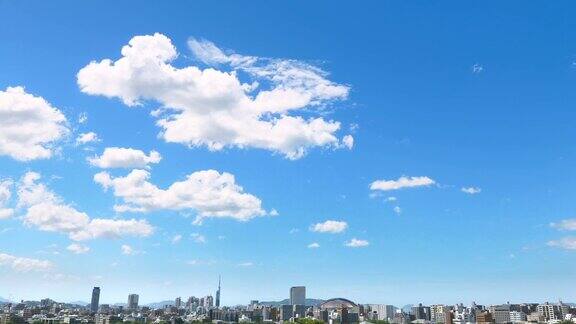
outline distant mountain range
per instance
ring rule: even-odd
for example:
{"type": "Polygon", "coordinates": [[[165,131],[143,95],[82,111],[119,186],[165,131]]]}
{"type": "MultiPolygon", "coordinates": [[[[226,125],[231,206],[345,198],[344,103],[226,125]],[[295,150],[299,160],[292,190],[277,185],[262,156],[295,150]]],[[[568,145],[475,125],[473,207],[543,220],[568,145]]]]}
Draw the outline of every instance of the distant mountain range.
{"type": "Polygon", "coordinates": [[[150,303],[143,306],[146,306],[152,308],[158,309],[159,308],[163,308],[166,306],[172,306],[176,303],[173,301],[160,301],[162,302],[158,302],[150,303]]]}
{"type": "MultiPolygon", "coordinates": [[[[84,306],[88,305],[88,303],[81,301],[74,301],[70,302],[65,302],[65,304],[74,305],[84,306]]],[[[5,303],[13,303],[15,302],[2,297],[0,297],[0,304],[5,303]]],[[[40,303],[37,301],[25,301],[25,303],[32,304],[40,303]]]]}
{"type": "MultiPolygon", "coordinates": [[[[141,306],[145,306],[156,309],[161,309],[168,305],[173,306],[175,301],[168,300],[164,301],[149,303],[141,306]]],[[[280,301],[268,301],[258,302],[262,305],[271,306],[279,307],[278,306],[291,304],[288,298],[280,301]]],[[[319,299],[306,299],[305,302],[306,306],[318,306],[326,300],[319,299]]],[[[73,301],[65,303],[67,304],[85,306],[89,305],[89,303],[82,301],[73,301]]],[[[408,314],[411,310],[412,304],[407,304],[409,305],[404,305],[401,309],[408,314]]],[[[9,303],[13,302],[0,296],[0,304],[9,303]]],[[[112,306],[121,306],[126,307],[127,303],[116,303],[112,306]]],[[[576,307],[576,303],[563,303],[571,307],[576,307]]],[[[39,303],[36,301],[28,301],[25,303],[39,303]]]]}
{"type": "MultiPolygon", "coordinates": [[[[290,303],[289,299],[285,299],[281,301],[266,301],[260,302],[260,304],[268,306],[278,306],[290,304],[290,303]]],[[[318,299],[308,299],[308,297],[305,301],[306,306],[317,306],[324,302],[324,300],[318,299]]]]}
{"type": "MultiPolygon", "coordinates": [[[[165,301],[155,302],[142,305],[140,306],[144,306],[156,309],[160,309],[168,306],[172,306],[176,303],[170,299],[165,301]]],[[[268,301],[260,302],[260,304],[270,306],[277,306],[289,304],[289,298],[281,301],[268,301]]],[[[305,299],[306,306],[317,306],[325,301],[324,300],[316,299],[305,299]]],[[[70,302],[70,304],[85,306],[90,304],[85,302],[79,301],[70,302]]],[[[120,306],[125,307],[128,305],[125,303],[114,303],[113,306],[119,307],[120,306]]]]}
{"type": "MultiPolygon", "coordinates": [[[[163,301],[150,303],[143,305],[152,308],[163,308],[166,306],[170,305],[170,306],[174,305],[174,301],[168,300],[167,301],[163,301]]],[[[260,302],[260,304],[270,306],[279,306],[289,304],[289,299],[285,299],[281,301],[266,301],[260,302]]],[[[305,299],[306,306],[317,306],[324,302],[324,300],[318,299],[305,299]]],[[[87,302],[79,301],[71,301],[66,304],[71,304],[75,305],[86,306],[90,304],[87,302]]],[[[11,302],[10,300],[0,297],[0,303],[7,303],[11,302]]],[[[114,306],[126,306],[126,303],[115,303],[114,306]]]]}
{"type": "MultiPolygon", "coordinates": [[[[141,305],[139,306],[143,306],[157,309],[158,308],[163,308],[168,305],[172,306],[176,303],[173,301],[162,301],[158,302],[155,302],[141,305]]],[[[115,303],[112,305],[118,307],[120,306],[125,307],[128,305],[125,303],[115,303]]]]}

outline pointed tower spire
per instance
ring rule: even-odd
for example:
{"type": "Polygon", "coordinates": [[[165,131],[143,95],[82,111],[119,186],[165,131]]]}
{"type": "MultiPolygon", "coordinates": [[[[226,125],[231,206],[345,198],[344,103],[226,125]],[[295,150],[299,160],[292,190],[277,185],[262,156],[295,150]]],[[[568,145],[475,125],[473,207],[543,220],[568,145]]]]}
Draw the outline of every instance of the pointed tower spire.
{"type": "Polygon", "coordinates": [[[219,275],[218,285],[218,289],[216,293],[216,308],[219,308],[220,306],[220,302],[221,286],[221,276],[219,275]]]}

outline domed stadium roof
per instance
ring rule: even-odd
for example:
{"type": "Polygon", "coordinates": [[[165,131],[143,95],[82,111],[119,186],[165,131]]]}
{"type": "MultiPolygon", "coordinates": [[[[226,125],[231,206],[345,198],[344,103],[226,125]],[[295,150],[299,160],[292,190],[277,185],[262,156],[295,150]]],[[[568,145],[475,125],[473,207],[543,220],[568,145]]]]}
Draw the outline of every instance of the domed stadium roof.
{"type": "Polygon", "coordinates": [[[326,301],[319,305],[321,309],[326,309],[345,308],[350,308],[358,306],[353,302],[347,299],[341,298],[334,298],[332,299],[326,300],[326,301]]]}

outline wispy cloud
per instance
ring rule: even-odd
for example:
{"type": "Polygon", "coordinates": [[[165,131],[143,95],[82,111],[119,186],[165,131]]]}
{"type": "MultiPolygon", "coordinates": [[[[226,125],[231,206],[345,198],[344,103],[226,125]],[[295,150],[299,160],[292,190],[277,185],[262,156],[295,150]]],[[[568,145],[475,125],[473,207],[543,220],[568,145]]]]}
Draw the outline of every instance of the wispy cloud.
{"type": "Polygon", "coordinates": [[[187,261],[186,264],[193,266],[206,266],[215,264],[216,262],[212,260],[205,260],[195,259],[193,260],[187,261]]]}
{"type": "Polygon", "coordinates": [[[252,262],[247,261],[249,262],[243,262],[238,264],[239,267],[250,267],[254,266],[254,263],[252,262]]]}
{"type": "Polygon", "coordinates": [[[176,235],[174,235],[171,240],[172,244],[176,244],[180,242],[182,238],[182,235],[178,234],[176,235]]]}
{"type": "Polygon", "coordinates": [[[462,187],[461,190],[462,192],[473,195],[476,194],[480,193],[482,191],[481,188],[477,187],[462,187]]]}
{"type": "Polygon", "coordinates": [[[314,242],[310,244],[309,243],[308,248],[312,249],[316,249],[320,247],[320,244],[316,242],[314,242]]]}
{"type": "Polygon", "coordinates": [[[66,249],[69,251],[75,254],[84,254],[90,251],[90,249],[88,246],[76,243],[73,243],[66,247],[66,249]]]}
{"type": "Polygon", "coordinates": [[[348,226],[348,224],[344,221],[327,220],[327,221],[321,223],[313,224],[310,228],[310,230],[314,232],[325,233],[340,233],[346,230],[348,226]]]}
{"type": "Polygon", "coordinates": [[[85,124],[88,120],[88,116],[86,112],[83,112],[79,114],[78,119],[78,123],[81,124],[85,124]]]}
{"type": "Polygon", "coordinates": [[[552,240],[548,242],[547,241],[547,245],[551,247],[555,247],[568,250],[576,250],[576,237],[565,237],[559,240],[552,240]]]}
{"type": "Polygon", "coordinates": [[[200,244],[206,243],[206,237],[198,233],[192,233],[191,236],[192,240],[197,243],[202,243],[200,244]]]}
{"type": "Polygon", "coordinates": [[[564,219],[557,223],[552,223],[549,225],[553,228],[563,231],[576,231],[576,219],[564,219]]]}
{"type": "Polygon", "coordinates": [[[477,74],[482,73],[484,71],[484,67],[481,65],[477,63],[472,66],[472,73],[477,74]]]}
{"type": "Polygon", "coordinates": [[[429,186],[435,184],[434,180],[426,176],[412,177],[407,177],[403,176],[395,180],[377,180],[371,183],[370,188],[371,190],[388,191],[401,189],[406,188],[420,187],[424,187],[429,186]]]}
{"type": "Polygon", "coordinates": [[[131,246],[125,244],[121,246],[121,253],[125,255],[137,255],[146,253],[144,251],[136,250],[131,246]]]}
{"type": "Polygon", "coordinates": [[[28,272],[32,271],[45,272],[51,270],[54,266],[50,261],[31,258],[21,257],[3,253],[0,253],[0,267],[4,266],[8,267],[17,272],[28,272]]]}
{"type": "Polygon", "coordinates": [[[345,241],[345,246],[349,247],[354,248],[366,247],[369,246],[369,242],[366,240],[365,240],[353,238],[352,239],[346,242],[345,241]]]}

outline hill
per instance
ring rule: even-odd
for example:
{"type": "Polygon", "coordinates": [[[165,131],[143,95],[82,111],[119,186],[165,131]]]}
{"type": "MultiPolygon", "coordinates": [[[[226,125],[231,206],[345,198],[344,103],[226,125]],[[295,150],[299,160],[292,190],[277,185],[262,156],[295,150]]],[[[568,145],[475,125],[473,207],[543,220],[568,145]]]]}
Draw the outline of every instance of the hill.
{"type": "MultiPolygon", "coordinates": [[[[290,303],[289,299],[285,299],[281,301],[266,301],[260,302],[260,304],[270,306],[278,306],[290,304],[290,303]]],[[[324,302],[324,300],[318,299],[308,299],[308,297],[305,301],[306,306],[317,306],[324,302]]]]}

